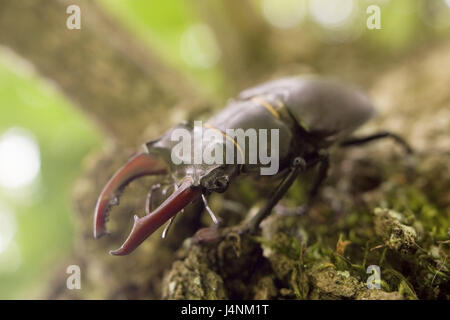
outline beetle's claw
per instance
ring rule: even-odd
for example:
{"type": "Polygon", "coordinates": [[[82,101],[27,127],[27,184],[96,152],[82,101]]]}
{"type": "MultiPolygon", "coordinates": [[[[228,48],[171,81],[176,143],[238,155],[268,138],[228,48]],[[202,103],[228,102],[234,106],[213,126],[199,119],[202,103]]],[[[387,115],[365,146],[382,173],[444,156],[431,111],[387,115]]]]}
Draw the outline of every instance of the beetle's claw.
{"type": "Polygon", "coordinates": [[[133,180],[140,177],[148,175],[153,175],[166,174],[168,169],[166,163],[162,160],[156,157],[146,153],[140,153],[131,158],[123,167],[118,170],[105,186],[97,202],[94,217],[94,237],[98,238],[107,233],[106,224],[110,207],[119,203],[119,196],[124,187],[133,180]]]}
{"type": "Polygon", "coordinates": [[[126,255],[132,252],[136,248],[149,236],[166,222],[173,217],[186,206],[201,195],[201,191],[199,187],[194,187],[191,180],[185,180],[178,189],[157,208],[149,214],[141,218],[135,217],[134,225],[131,232],[126,240],[120,248],[116,250],[110,251],[110,254],[115,255],[126,255]]]}

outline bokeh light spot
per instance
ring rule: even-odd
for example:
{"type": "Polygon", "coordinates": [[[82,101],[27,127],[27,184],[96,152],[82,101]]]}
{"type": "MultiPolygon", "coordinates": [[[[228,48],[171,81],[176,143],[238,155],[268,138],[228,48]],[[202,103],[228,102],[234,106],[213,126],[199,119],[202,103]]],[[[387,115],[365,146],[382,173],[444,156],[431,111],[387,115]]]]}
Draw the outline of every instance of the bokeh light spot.
{"type": "Polygon", "coordinates": [[[310,13],[312,18],[318,23],[324,27],[329,28],[337,28],[342,25],[346,24],[351,17],[355,8],[355,0],[310,0],[310,13]]]}
{"type": "Polygon", "coordinates": [[[40,157],[40,152],[38,144],[29,132],[23,129],[15,128],[9,130],[0,136],[0,186],[9,189],[15,189],[27,186],[33,182],[39,173],[41,164],[40,157]]]}
{"type": "Polygon", "coordinates": [[[218,61],[220,59],[221,53],[216,41],[214,34],[209,26],[202,24],[197,24],[188,28],[182,35],[180,41],[180,52],[183,59],[190,66],[197,68],[209,68],[214,66],[218,61]]]}
{"type": "Polygon", "coordinates": [[[293,27],[299,25],[303,21],[307,11],[306,6],[306,0],[263,0],[262,5],[263,14],[269,23],[276,27],[285,29],[293,27]]]}

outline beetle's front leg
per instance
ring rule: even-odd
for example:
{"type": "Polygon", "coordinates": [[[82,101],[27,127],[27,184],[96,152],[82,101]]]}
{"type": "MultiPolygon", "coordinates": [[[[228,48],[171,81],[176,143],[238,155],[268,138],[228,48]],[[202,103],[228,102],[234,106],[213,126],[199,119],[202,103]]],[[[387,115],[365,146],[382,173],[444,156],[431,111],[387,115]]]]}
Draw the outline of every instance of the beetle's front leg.
{"type": "Polygon", "coordinates": [[[302,157],[298,157],[294,159],[289,171],[287,175],[272,193],[269,199],[256,215],[250,220],[246,228],[252,233],[256,232],[260,224],[271,212],[274,207],[278,202],[286,193],[300,173],[306,169],[307,165],[306,161],[302,157]]]}
{"type": "MultiPolygon", "coordinates": [[[[169,185],[164,187],[160,184],[154,184],[150,189],[147,196],[145,207],[145,211],[146,215],[150,215],[156,207],[160,205],[167,197],[170,188],[174,188],[174,186],[169,185]]],[[[173,223],[176,216],[173,216],[167,223],[161,235],[163,239],[166,238],[168,232],[173,223]]],[[[183,212],[184,208],[182,211],[183,212]]]]}
{"type": "Polygon", "coordinates": [[[287,216],[300,215],[306,214],[309,211],[317,197],[320,188],[328,175],[329,163],[329,157],[327,152],[323,152],[319,158],[319,164],[318,173],[310,190],[309,191],[306,203],[303,205],[297,207],[291,208],[286,207],[280,204],[277,205],[276,208],[277,213],[287,216]]]}
{"type": "Polygon", "coordinates": [[[147,195],[145,207],[145,211],[146,215],[150,214],[151,213],[153,209],[155,192],[160,190],[161,188],[161,184],[157,183],[159,184],[152,185],[147,195]]]}
{"type": "Polygon", "coordinates": [[[147,195],[145,207],[145,212],[147,215],[149,214],[160,205],[163,201],[167,199],[172,192],[176,190],[176,185],[165,183],[157,183],[159,184],[152,185],[147,195]]]}

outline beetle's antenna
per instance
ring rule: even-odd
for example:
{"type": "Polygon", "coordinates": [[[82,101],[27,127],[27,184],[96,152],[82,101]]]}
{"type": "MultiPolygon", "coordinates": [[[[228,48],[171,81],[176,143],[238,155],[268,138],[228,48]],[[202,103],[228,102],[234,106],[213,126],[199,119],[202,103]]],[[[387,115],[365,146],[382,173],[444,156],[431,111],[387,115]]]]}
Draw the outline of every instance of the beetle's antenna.
{"type": "Polygon", "coordinates": [[[208,205],[207,201],[203,193],[201,196],[205,207],[210,216],[212,220],[215,225],[219,224],[219,219],[215,216],[213,212],[208,205]]]}

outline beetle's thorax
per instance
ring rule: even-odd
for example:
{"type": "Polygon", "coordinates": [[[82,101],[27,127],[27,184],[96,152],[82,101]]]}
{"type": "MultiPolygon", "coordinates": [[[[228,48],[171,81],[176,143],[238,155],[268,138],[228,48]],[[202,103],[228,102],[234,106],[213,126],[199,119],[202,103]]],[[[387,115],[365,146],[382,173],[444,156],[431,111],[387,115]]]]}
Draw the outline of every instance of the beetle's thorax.
{"type": "Polygon", "coordinates": [[[373,115],[374,109],[367,97],[358,90],[342,85],[334,80],[312,77],[296,77],[272,81],[244,91],[234,100],[230,100],[226,107],[203,124],[199,125],[183,123],[173,128],[157,140],[147,143],[148,150],[164,158],[170,166],[172,176],[176,181],[187,176],[192,178],[194,185],[201,185],[205,188],[220,192],[227,186],[231,176],[244,172],[258,174],[263,166],[267,164],[260,160],[261,151],[267,155],[276,155],[278,169],[270,174],[275,175],[286,167],[294,157],[303,157],[328,147],[347,136],[373,115]],[[187,153],[191,161],[180,161],[184,157],[176,153],[180,141],[174,141],[174,133],[178,130],[184,130],[189,136],[186,143],[190,146],[187,153]],[[213,161],[205,159],[204,155],[209,153],[217,156],[213,161]],[[224,150],[222,155],[210,151],[215,150],[224,150]],[[198,131],[206,131],[206,135],[197,135],[198,131]]]}
{"type": "Polygon", "coordinates": [[[374,107],[367,96],[361,91],[351,86],[344,85],[337,81],[329,78],[324,78],[312,76],[305,76],[286,78],[268,82],[252,88],[245,90],[239,95],[239,99],[246,100],[251,100],[257,97],[268,97],[273,100],[278,100],[286,107],[299,126],[312,135],[326,137],[325,143],[330,144],[346,137],[357,128],[371,118],[375,113],[374,107]]]}

